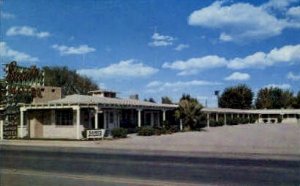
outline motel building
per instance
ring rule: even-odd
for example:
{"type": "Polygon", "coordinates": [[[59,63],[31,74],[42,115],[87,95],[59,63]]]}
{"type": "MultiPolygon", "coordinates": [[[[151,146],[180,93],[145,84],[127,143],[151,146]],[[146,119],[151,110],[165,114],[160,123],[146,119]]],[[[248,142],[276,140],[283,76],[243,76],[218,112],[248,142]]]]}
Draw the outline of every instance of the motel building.
{"type": "Polygon", "coordinates": [[[300,109],[258,109],[244,110],[240,109],[220,108],[205,108],[201,110],[206,114],[207,127],[208,126],[209,128],[210,122],[211,120],[218,121],[221,119],[224,121],[224,125],[226,125],[226,121],[230,119],[239,118],[249,118],[247,119],[253,118],[255,119],[255,123],[267,124],[268,123],[278,123],[280,122],[286,124],[300,124],[300,109]],[[281,121],[277,121],[280,119],[281,117],[281,121]]]}
{"type": "Polygon", "coordinates": [[[41,138],[82,139],[83,137],[82,132],[86,129],[106,129],[106,131],[110,131],[111,129],[120,127],[127,128],[132,128],[146,126],[161,126],[162,122],[166,120],[166,115],[179,106],[171,104],[163,104],[141,101],[136,98],[132,99],[121,99],[116,97],[116,92],[104,90],[91,91],[89,95],[71,95],[61,98],[61,88],[55,87],[41,87],[42,98],[34,98],[33,103],[31,104],[25,104],[20,107],[20,124],[18,128],[18,137],[41,138]]]}
{"type": "MultiPolygon", "coordinates": [[[[174,115],[173,111],[179,106],[172,104],[163,104],[141,101],[136,97],[129,99],[116,98],[116,92],[105,90],[90,91],[88,95],[70,95],[62,98],[61,88],[57,87],[47,87],[43,86],[38,88],[41,90],[41,96],[34,98],[32,104],[23,104],[20,108],[20,115],[19,124],[17,128],[17,138],[25,138],[74,139],[83,139],[82,132],[87,129],[104,129],[109,132],[111,129],[120,127],[125,128],[133,128],[145,126],[162,126],[163,121],[172,120],[169,124],[174,124],[174,115]]],[[[300,109],[274,109],[246,110],[223,108],[203,108],[202,111],[206,116],[207,127],[210,127],[210,121],[217,121],[222,120],[226,126],[228,119],[241,118],[254,118],[256,123],[260,124],[275,123],[279,122],[277,118],[281,118],[283,124],[296,123],[300,125],[300,109]]],[[[0,139],[3,139],[3,130],[4,120],[2,116],[0,120],[0,139]]],[[[0,114],[5,112],[2,106],[0,114]]]]}

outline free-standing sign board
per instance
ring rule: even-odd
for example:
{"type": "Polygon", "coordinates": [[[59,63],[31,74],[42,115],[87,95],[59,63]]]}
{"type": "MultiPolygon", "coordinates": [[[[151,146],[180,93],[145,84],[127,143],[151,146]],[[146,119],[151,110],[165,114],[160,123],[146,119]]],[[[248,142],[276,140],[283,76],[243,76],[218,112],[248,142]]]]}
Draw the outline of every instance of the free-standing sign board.
{"type": "Polygon", "coordinates": [[[93,130],[89,130],[85,131],[87,132],[87,137],[88,139],[93,138],[102,138],[102,139],[104,138],[105,130],[106,129],[97,129],[93,130]]]}

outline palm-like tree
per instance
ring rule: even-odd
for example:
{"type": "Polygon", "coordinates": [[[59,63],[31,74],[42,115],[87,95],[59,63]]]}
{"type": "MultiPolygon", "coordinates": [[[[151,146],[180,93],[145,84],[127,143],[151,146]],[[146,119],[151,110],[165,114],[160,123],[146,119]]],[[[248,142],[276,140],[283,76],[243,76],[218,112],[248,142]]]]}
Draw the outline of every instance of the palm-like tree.
{"type": "Polygon", "coordinates": [[[175,117],[178,119],[182,119],[183,121],[184,128],[188,130],[195,129],[200,117],[201,117],[201,109],[203,108],[201,104],[198,103],[197,99],[193,98],[190,97],[190,96],[185,96],[184,94],[179,103],[179,107],[176,111],[175,113],[175,117]]]}

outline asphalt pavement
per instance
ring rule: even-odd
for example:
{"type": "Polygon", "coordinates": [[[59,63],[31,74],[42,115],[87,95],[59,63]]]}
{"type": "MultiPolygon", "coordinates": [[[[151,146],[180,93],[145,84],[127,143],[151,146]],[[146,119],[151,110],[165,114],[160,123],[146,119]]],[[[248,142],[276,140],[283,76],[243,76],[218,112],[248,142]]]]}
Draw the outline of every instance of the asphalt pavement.
{"type": "Polygon", "coordinates": [[[27,185],[70,185],[74,186],[79,185],[190,185],[277,185],[300,185],[300,159],[254,159],[246,156],[236,158],[233,156],[228,157],[208,156],[179,156],[168,154],[160,154],[126,153],[118,151],[100,152],[81,152],[81,148],[75,149],[69,151],[65,148],[61,151],[58,147],[54,150],[36,149],[30,149],[33,147],[22,147],[27,149],[26,150],[16,147],[9,147],[1,146],[0,153],[0,186],[27,185]]]}

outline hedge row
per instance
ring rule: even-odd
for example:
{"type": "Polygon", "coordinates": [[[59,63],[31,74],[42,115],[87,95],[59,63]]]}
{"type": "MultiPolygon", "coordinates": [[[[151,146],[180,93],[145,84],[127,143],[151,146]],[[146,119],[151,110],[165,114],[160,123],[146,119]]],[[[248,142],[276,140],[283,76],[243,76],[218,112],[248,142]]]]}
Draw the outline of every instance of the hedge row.
{"type": "MultiPolygon", "coordinates": [[[[226,120],[226,124],[229,125],[247,124],[251,123],[255,123],[255,118],[232,118],[234,119],[229,118],[226,120]]],[[[225,123],[223,119],[222,118],[217,121],[215,120],[210,120],[210,126],[212,127],[216,127],[225,125],[225,123]]]]}
{"type": "Polygon", "coordinates": [[[147,126],[143,126],[145,127],[138,128],[137,133],[140,136],[150,136],[154,135],[171,134],[179,131],[179,126],[160,127],[155,127],[147,126]]]}

